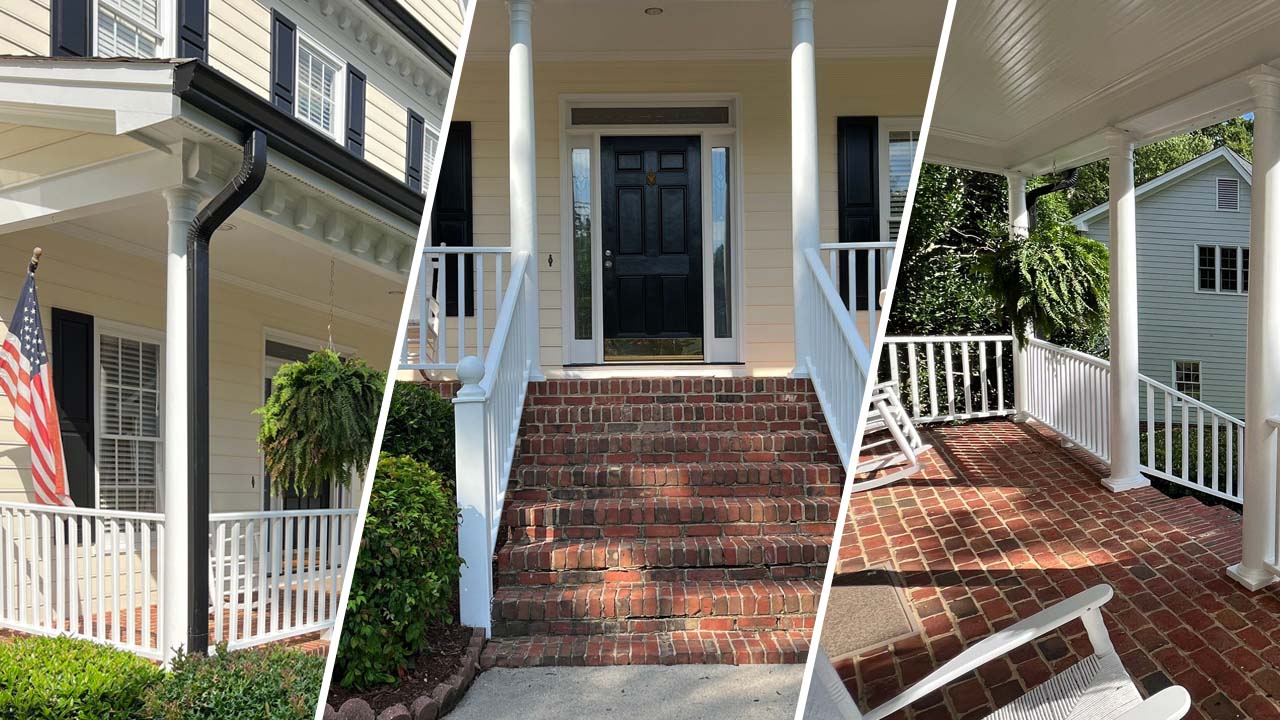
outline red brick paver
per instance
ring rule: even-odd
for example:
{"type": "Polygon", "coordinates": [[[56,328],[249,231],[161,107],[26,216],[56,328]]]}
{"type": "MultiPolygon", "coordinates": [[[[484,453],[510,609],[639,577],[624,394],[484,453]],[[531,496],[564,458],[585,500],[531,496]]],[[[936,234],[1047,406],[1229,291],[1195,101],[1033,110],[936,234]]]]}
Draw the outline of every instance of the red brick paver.
{"type": "MultiPolygon", "coordinates": [[[[1105,469],[1076,450],[1064,450],[1051,435],[1037,426],[998,421],[932,429],[926,469],[914,479],[853,496],[839,554],[840,572],[855,572],[883,564],[898,573],[921,620],[922,633],[837,664],[848,686],[864,705],[878,705],[985,636],[1091,585],[1110,583],[1117,596],[1103,609],[1112,638],[1129,672],[1147,694],[1175,682],[1188,688],[1195,702],[1189,718],[1280,718],[1280,590],[1273,588],[1251,594],[1224,576],[1224,568],[1240,559],[1240,524],[1236,513],[1186,497],[1173,500],[1151,487],[1114,495],[1098,484],[1105,469]]],[[[982,717],[1091,651],[1082,627],[1075,622],[947,687],[897,717],[972,718],[982,717]]]]}

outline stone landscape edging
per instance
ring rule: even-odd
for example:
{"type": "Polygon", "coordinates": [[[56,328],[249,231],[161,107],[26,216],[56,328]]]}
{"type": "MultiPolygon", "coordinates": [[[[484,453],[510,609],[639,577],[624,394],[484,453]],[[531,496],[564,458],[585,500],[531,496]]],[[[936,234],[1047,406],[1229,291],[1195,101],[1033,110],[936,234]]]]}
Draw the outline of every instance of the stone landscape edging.
{"type": "Polygon", "coordinates": [[[365,700],[358,698],[348,699],[338,710],[326,703],[323,720],[437,720],[454,707],[474,680],[478,671],[480,656],[485,640],[484,629],[474,628],[460,668],[429,692],[419,696],[407,707],[402,703],[397,703],[377,714],[365,700]]]}

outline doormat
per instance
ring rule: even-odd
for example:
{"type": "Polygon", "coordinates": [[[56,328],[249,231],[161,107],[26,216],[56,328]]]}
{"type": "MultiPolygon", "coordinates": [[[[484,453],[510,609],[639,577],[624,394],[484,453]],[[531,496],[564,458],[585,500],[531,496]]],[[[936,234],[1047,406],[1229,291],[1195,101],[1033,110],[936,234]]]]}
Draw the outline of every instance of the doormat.
{"type": "Polygon", "coordinates": [[[897,574],[883,568],[873,568],[862,571],[837,575],[833,580],[822,630],[821,643],[833,661],[855,656],[919,632],[918,618],[910,607],[897,574]]]}

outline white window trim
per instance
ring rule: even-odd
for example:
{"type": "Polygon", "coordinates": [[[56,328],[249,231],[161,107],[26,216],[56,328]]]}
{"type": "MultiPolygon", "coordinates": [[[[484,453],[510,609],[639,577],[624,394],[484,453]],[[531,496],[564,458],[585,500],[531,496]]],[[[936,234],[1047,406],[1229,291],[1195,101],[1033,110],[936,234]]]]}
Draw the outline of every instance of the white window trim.
{"type": "Polygon", "coordinates": [[[1240,210],[1241,184],[1238,177],[1216,176],[1214,185],[1215,191],[1215,209],[1219,212],[1227,212],[1238,213],[1240,210]],[[1219,186],[1223,180],[1230,180],[1235,182],[1236,186],[1236,208],[1225,208],[1221,206],[1219,186]]]}
{"type": "MultiPolygon", "coordinates": [[[[157,58],[172,58],[176,53],[177,15],[176,0],[158,0],[158,7],[157,20],[160,37],[160,42],[157,48],[157,58]]],[[[102,57],[99,47],[98,27],[99,17],[99,8],[102,0],[92,0],[89,17],[91,38],[92,52],[93,57],[102,57]]]]}
{"type": "Polygon", "coordinates": [[[700,137],[703,228],[703,361],[681,365],[733,364],[744,360],[743,326],[744,308],[744,164],[739,125],[741,98],[733,93],[662,93],[654,94],[572,94],[560,96],[560,205],[561,249],[559,257],[562,299],[562,365],[594,365],[614,367],[604,361],[603,344],[601,186],[600,161],[602,136],[642,136],[683,135],[700,137]],[[576,340],[572,331],[574,324],[572,177],[572,149],[583,146],[591,149],[592,214],[592,337],[588,340],[576,340]],[[730,151],[731,336],[716,339],[714,329],[714,281],[710,237],[712,205],[709,148],[728,147],[730,151]],[[729,124],[705,125],[573,125],[570,115],[574,107],[697,107],[714,105],[729,107],[729,124]]]}
{"type": "Polygon", "coordinates": [[[94,449],[94,506],[100,507],[101,474],[99,470],[100,442],[104,434],[101,397],[101,379],[102,373],[100,351],[102,337],[107,336],[133,340],[159,345],[159,361],[157,367],[157,389],[159,401],[158,414],[158,433],[157,448],[158,452],[156,509],[151,512],[163,512],[165,489],[164,464],[163,460],[166,434],[165,402],[166,385],[165,368],[165,341],[163,332],[141,326],[95,317],[93,351],[94,449]]]}
{"type": "Polygon", "coordinates": [[[1194,291],[1200,294],[1248,297],[1248,292],[1245,288],[1244,254],[1249,251],[1250,246],[1230,243],[1206,243],[1200,242],[1193,245],[1192,261],[1193,267],[1192,278],[1194,291]],[[1237,290],[1223,290],[1221,286],[1221,251],[1224,247],[1237,249],[1237,290]],[[1200,252],[1201,248],[1214,248],[1214,290],[1200,288],[1200,252]]]}
{"type": "MultiPolygon", "coordinates": [[[[879,117],[878,122],[878,144],[877,181],[879,190],[880,222],[879,236],[882,242],[893,242],[898,239],[890,236],[891,204],[889,154],[891,132],[911,131],[917,134],[917,144],[920,140],[919,135],[922,128],[922,117],[879,117]]],[[[919,156],[920,148],[918,143],[916,152],[919,156]]]]}
{"type": "Polygon", "coordinates": [[[1202,361],[1197,359],[1176,358],[1170,361],[1171,382],[1171,386],[1175,390],[1199,401],[1203,396],[1203,365],[1202,361]],[[1198,398],[1179,387],[1178,370],[1179,363],[1188,364],[1192,363],[1196,365],[1197,382],[1195,383],[1197,391],[1198,398]]]}
{"type": "Polygon", "coordinates": [[[316,38],[316,34],[306,31],[300,24],[297,28],[297,38],[295,44],[295,82],[294,117],[339,144],[345,146],[345,135],[347,114],[346,101],[347,61],[316,38]],[[336,66],[334,86],[334,103],[333,128],[327,131],[300,113],[300,104],[297,96],[300,83],[297,77],[300,66],[300,53],[304,43],[312,50],[336,66]]]}

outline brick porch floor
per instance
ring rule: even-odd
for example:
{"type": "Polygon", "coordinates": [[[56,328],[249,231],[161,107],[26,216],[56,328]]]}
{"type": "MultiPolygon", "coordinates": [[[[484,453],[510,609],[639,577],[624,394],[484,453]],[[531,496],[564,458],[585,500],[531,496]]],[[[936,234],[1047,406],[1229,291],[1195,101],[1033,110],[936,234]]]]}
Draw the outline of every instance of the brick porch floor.
{"type": "MultiPolygon", "coordinates": [[[[935,448],[926,455],[927,468],[913,480],[854,495],[839,553],[839,570],[845,574],[885,565],[899,574],[921,623],[921,634],[836,664],[848,687],[865,707],[883,702],[981,638],[1086,587],[1105,582],[1115,586],[1117,596],[1104,608],[1111,636],[1128,670],[1148,695],[1174,682],[1187,687],[1195,702],[1189,718],[1280,718],[1280,589],[1250,593],[1224,577],[1224,568],[1240,559],[1239,516],[1224,507],[1209,507],[1192,498],[1172,499],[1151,488],[1113,495],[1098,484],[1105,469],[1077,450],[1064,450],[1048,432],[1034,425],[995,421],[932,429],[927,436],[935,448]]],[[[1089,651],[1080,623],[1074,623],[936,693],[897,717],[934,718],[980,718],[1089,651]]]]}

